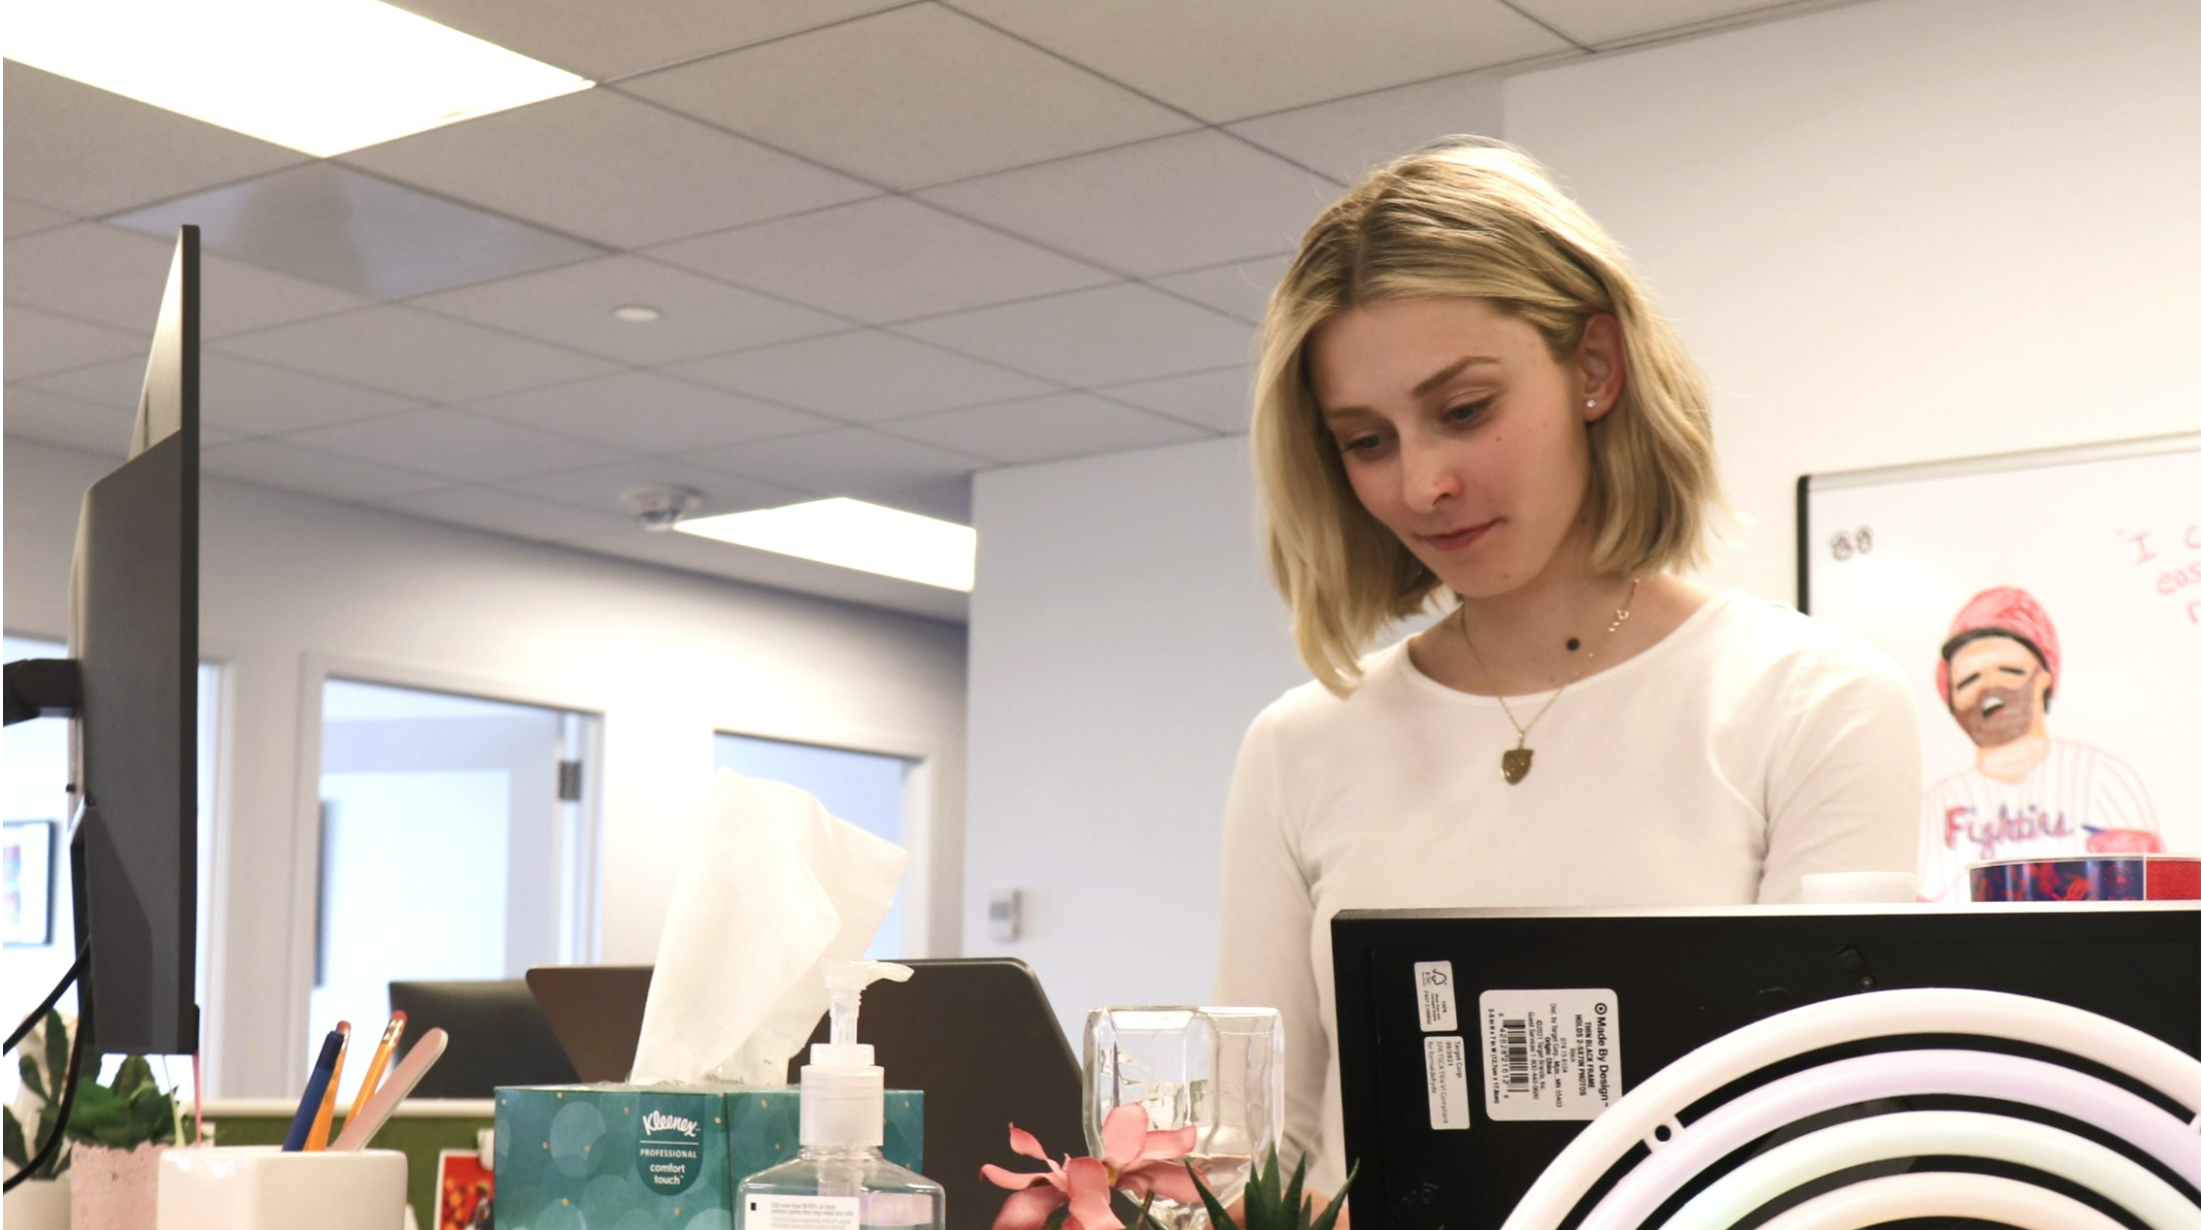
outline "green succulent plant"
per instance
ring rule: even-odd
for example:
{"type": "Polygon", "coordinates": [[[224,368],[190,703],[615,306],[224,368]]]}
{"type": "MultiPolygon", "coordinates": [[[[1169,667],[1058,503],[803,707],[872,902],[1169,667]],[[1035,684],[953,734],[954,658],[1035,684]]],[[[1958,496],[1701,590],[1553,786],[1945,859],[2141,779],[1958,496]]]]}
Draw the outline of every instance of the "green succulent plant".
{"type": "Polygon", "coordinates": [[[66,1131],[71,1142],[127,1150],[146,1144],[173,1145],[179,1139],[179,1115],[173,1093],[158,1086],[149,1063],[141,1055],[125,1057],[111,1084],[80,1083],[66,1131]]]}
{"type": "Polygon", "coordinates": [[[1318,1214],[1313,1211],[1313,1198],[1304,1194],[1305,1158],[1297,1163],[1287,1183],[1283,1178],[1277,1150],[1272,1146],[1249,1180],[1240,1205],[1241,1213],[1235,1219],[1202,1181],[1197,1171],[1188,1166],[1210,1218],[1211,1230],[1332,1230],[1345,1205],[1345,1198],[1358,1172],[1357,1162],[1327,1206],[1318,1214]]]}
{"type": "MultiPolygon", "coordinates": [[[[19,1071],[23,1091],[17,1102],[27,1113],[36,1112],[29,1126],[19,1118],[16,1105],[5,1109],[5,1158],[14,1172],[27,1168],[31,1154],[37,1150],[29,1134],[51,1120],[56,1088],[67,1071],[71,1039],[70,1026],[57,1011],[49,1009],[45,1020],[26,1037],[20,1048],[19,1071]]],[[[32,1175],[33,1179],[54,1179],[67,1171],[70,1157],[65,1147],[57,1151],[32,1175]]]]}

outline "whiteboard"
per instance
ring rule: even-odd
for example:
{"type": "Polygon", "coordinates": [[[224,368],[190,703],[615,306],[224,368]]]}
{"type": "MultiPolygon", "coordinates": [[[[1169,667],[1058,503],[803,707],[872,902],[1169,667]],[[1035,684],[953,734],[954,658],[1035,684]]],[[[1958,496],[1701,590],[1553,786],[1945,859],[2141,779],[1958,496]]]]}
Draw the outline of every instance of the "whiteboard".
{"type": "Polygon", "coordinates": [[[1928,789],[1973,767],[1981,752],[1952,715],[1936,684],[1936,669],[1953,620],[1975,593],[2013,585],[2030,593],[2048,614],[2061,647],[2061,663],[2045,718],[2048,738],[2110,752],[2142,782],[2169,852],[2201,853],[2201,434],[1866,471],[1806,476],[1798,481],[1799,606],[1858,635],[1888,654],[1910,681],[1920,717],[1928,789]]]}

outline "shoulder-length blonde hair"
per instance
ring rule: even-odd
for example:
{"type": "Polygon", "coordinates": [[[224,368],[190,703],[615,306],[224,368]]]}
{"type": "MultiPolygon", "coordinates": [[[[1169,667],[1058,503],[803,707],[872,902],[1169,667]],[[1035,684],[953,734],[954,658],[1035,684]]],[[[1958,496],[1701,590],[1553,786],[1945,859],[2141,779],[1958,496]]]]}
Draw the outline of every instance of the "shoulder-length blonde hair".
{"type": "Polygon", "coordinates": [[[1322,323],[1358,305],[1405,298],[1460,295],[1481,298],[1536,327],[1557,361],[1572,361],[1593,315],[1612,314],[1620,326],[1627,361],[1623,389],[1609,412],[1587,426],[1591,458],[1589,509],[1596,529],[1591,565],[1601,573],[1633,573],[1701,562],[1707,521],[1719,499],[1705,385],[1671,325],[1651,304],[1616,243],[1525,154],[1501,142],[1458,138],[1382,166],[1325,212],[1306,233],[1297,257],[1271,297],[1262,329],[1251,435],[1274,579],[1290,607],[1299,652],[1318,680],[1341,696],[1357,685],[1361,649],[1389,623],[1426,609],[1442,582],[1355,497],[1310,385],[1305,343],[1322,323]]]}

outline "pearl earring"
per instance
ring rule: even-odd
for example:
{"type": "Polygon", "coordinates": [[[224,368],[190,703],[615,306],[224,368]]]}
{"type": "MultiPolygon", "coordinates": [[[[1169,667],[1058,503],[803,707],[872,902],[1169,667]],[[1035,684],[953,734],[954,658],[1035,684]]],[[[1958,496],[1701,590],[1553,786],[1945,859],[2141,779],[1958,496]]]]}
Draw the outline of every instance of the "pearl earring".
{"type": "Polygon", "coordinates": [[[1585,404],[1587,409],[1595,409],[1597,403],[1596,403],[1595,399],[1588,399],[1585,404]]]}

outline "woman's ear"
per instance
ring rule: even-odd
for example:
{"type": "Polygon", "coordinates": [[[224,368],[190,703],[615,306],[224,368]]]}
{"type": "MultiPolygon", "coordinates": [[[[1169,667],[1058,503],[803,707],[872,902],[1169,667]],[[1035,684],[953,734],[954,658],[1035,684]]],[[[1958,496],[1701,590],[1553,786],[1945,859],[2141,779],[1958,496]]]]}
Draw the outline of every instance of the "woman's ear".
{"type": "Polygon", "coordinates": [[[1596,422],[1611,410],[1625,384],[1626,358],[1623,335],[1617,318],[1609,313],[1598,313],[1587,321],[1575,363],[1581,396],[1584,422],[1596,422]]]}

